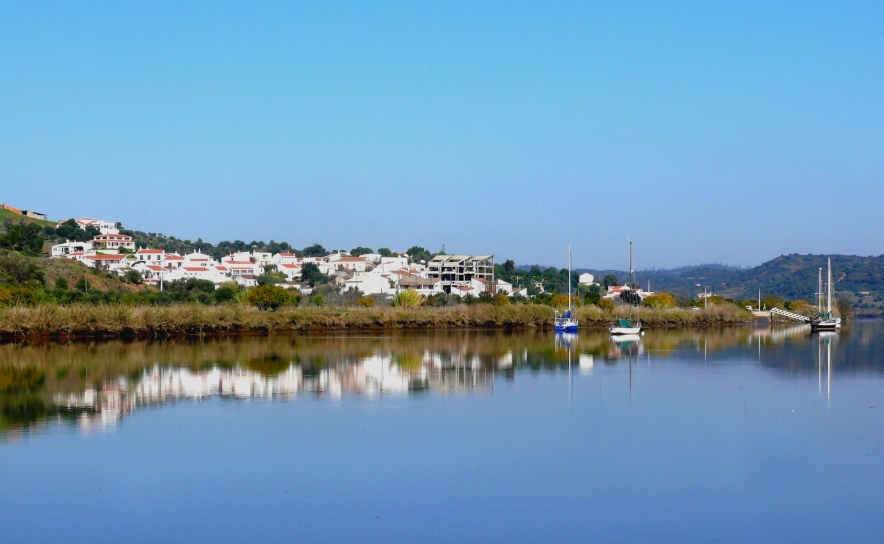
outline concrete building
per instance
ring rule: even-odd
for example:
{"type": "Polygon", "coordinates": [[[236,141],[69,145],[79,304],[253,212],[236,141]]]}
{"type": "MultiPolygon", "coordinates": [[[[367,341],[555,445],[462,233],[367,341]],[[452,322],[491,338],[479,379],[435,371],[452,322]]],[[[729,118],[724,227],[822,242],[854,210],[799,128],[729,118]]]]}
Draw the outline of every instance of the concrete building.
{"type": "Polygon", "coordinates": [[[479,279],[488,281],[494,284],[494,255],[480,255],[476,256],[464,255],[439,255],[428,261],[426,274],[428,278],[440,280],[445,293],[461,294],[462,290],[452,291],[456,287],[467,287],[472,292],[475,288],[472,282],[479,279]]]}

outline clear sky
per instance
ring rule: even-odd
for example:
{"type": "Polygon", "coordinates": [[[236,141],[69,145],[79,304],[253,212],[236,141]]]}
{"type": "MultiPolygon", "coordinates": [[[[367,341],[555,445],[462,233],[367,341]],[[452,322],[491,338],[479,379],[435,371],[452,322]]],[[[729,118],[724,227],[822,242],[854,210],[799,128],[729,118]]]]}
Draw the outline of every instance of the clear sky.
{"type": "Polygon", "coordinates": [[[384,246],[402,250],[414,244],[450,252],[491,253],[523,263],[565,265],[568,239],[573,237],[575,267],[626,267],[626,236],[635,239],[637,268],[666,267],[711,262],[752,266],[786,252],[884,254],[884,2],[861,2],[417,2],[0,2],[0,202],[41,211],[56,219],[82,215],[124,222],[127,227],[195,239],[287,240],[299,248],[318,241],[327,247],[384,246]]]}

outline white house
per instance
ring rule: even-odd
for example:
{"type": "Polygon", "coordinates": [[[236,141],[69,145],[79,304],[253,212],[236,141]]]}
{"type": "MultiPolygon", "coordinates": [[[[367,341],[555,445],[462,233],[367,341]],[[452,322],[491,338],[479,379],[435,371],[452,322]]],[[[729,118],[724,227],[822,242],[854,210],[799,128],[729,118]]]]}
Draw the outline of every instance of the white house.
{"type": "Polygon", "coordinates": [[[135,254],[136,261],[142,261],[153,264],[158,263],[163,263],[165,260],[165,250],[160,249],[139,248],[135,254]]]}
{"type": "Polygon", "coordinates": [[[73,253],[82,253],[84,254],[93,250],[93,244],[90,242],[76,242],[66,241],[65,243],[53,245],[51,251],[51,256],[56,257],[66,257],[73,253]]]}
{"type": "Polygon", "coordinates": [[[287,281],[293,281],[301,278],[301,270],[302,268],[300,264],[281,263],[276,265],[277,267],[277,271],[284,273],[286,275],[287,281]]]}
{"type": "Polygon", "coordinates": [[[100,266],[105,267],[109,270],[119,273],[128,267],[125,254],[93,254],[85,254],[81,262],[93,268],[100,266]]]}
{"type": "Polygon", "coordinates": [[[594,284],[594,276],[589,273],[583,273],[579,275],[579,285],[589,286],[594,284]]]}
{"type": "Polygon", "coordinates": [[[356,257],[342,256],[335,259],[329,259],[328,265],[330,270],[344,270],[356,272],[366,272],[368,262],[361,257],[356,257]]]}
{"type": "Polygon", "coordinates": [[[287,252],[282,252],[273,256],[272,263],[277,265],[284,264],[299,264],[299,259],[295,254],[287,252]]]}
{"type": "Polygon", "coordinates": [[[231,278],[235,279],[239,276],[255,276],[260,275],[260,266],[257,264],[247,260],[248,261],[227,261],[222,264],[230,271],[231,278]]]}
{"type": "MultiPolygon", "coordinates": [[[[101,220],[95,220],[84,216],[83,218],[74,220],[80,229],[85,230],[90,226],[96,228],[100,234],[118,234],[119,230],[116,228],[116,224],[113,222],[101,220]]],[[[59,222],[57,226],[59,226],[64,222],[59,222]]]]}
{"type": "Polygon", "coordinates": [[[249,252],[236,252],[221,258],[222,262],[231,261],[248,261],[252,258],[252,254],[249,252]]]}
{"type": "Polygon", "coordinates": [[[400,279],[399,284],[399,289],[413,289],[423,296],[429,296],[444,293],[444,292],[441,280],[437,278],[408,277],[400,279]]]}
{"type": "Polygon", "coordinates": [[[164,255],[164,259],[163,263],[165,267],[171,269],[180,268],[184,262],[184,257],[176,253],[168,253],[164,255]]]}
{"type": "MultiPolygon", "coordinates": [[[[623,292],[633,290],[630,286],[626,285],[621,286],[610,286],[607,293],[602,298],[615,299],[619,299],[623,292]]],[[[634,290],[639,296],[642,301],[647,297],[655,294],[654,292],[644,291],[640,288],[634,290]]]]}
{"type": "Polygon", "coordinates": [[[165,276],[169,271],[157,264],[147,264],[146,262],[138,261],[131,268],[138,271],[141,274],[143,283],[149,285],[158,285],[162,277],[164,281],[168,281],[165,276]]]}
{"type": "Polygon", "coordinates": [[[273,263],[273,255],[268,252],[264,252],[252,251],[252,258],[258,263],[263,266],[273,263]]]}
{"type": "Polygon", "coordinates": [[[246,288],[256,287],[258,284],[256,276],[252,275],[238,275],[234,277],[235,283],[241,287],[246,288]]]}
{"type": "Polygon", "coordinates": [[[367,295],[380,294],[391,294],[395,293],[395,289],[391,284],[391,280],[380,273],[376,270],[364,273],[355,273],[354,275],[343,280],[343,290],[357,290],[367,295]]]}
{"type": "Polygon", "coordinates": [[[131,236],[112,233],[107,234],[101,234],[94,237],[92,243],[96,246],[108,249],[120,249],[135,250],[135,245],[131,236]]]}

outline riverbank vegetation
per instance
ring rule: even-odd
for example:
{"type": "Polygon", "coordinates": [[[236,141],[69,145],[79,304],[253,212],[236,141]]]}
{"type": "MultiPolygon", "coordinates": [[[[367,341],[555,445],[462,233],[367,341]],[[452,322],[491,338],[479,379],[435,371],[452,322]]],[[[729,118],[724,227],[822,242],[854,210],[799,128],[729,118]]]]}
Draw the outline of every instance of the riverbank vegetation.
{"type": "MultiPolygon", "coordinates": [[[[293,332],[348,330],[495,328],[510,329],[551,329],[552,307],[535,304],[522,304],[503,306],[487,304],[408,308],[400,307],[356,307],[340,308],[284,306],[274,311],[264,311],[246,303],[234,302],[214,305],[192,303],[163,306],[112,304],[89,304],[14,306],[0,308],[0,336],[10,338],[33,337],[166,337],[223,334],[257,334],[293,332]]],[[[634,309],[632,315],[648,327],[685,327],[717,325],[752,322],[752,314],[733,305],[714,305],[702,310],[645,308],[634,309]]],[[[628,309],[619,307],[611,311],[592,306],[579,308],[576,313],[584,327],[605,327],[617,318],[626,316],[628,309]]]]}

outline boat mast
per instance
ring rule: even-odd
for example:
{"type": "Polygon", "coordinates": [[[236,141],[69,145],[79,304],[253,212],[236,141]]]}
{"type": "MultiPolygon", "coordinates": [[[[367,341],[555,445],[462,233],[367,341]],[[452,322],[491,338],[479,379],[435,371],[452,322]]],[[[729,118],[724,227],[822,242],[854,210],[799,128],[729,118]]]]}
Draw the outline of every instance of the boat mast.
{"type": "Polygon", "coordinates": [[[832,283],[831,262],[831,258],[828,258],[828,276],[827,299],[827,311],[831,318],[831,311],[832,283]]]}
{"type": "Polygon", "coordinates": [[[818,301],[818,313],[822,314],[822,269],[820,266],[818,274],[818,291],[817,295],[818,301]]]}
{"type": "Polygon", "coordinates": [[[569,258],[568,275],[568,310],[570,315],[571,309],[571,268],[572,264],[571,257],[571,241],[569,238],[569,253],[568,260],[569,258]]]}

